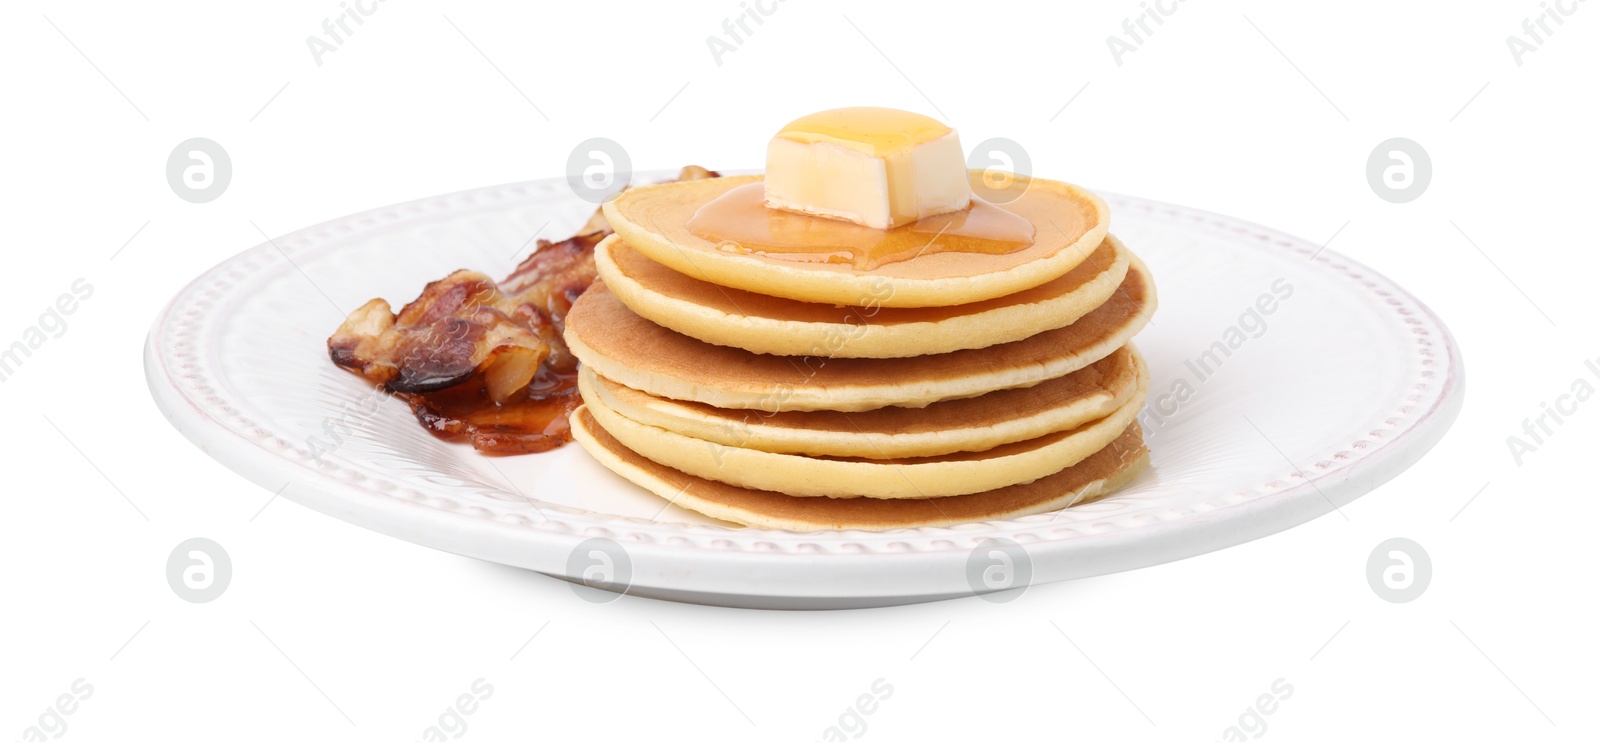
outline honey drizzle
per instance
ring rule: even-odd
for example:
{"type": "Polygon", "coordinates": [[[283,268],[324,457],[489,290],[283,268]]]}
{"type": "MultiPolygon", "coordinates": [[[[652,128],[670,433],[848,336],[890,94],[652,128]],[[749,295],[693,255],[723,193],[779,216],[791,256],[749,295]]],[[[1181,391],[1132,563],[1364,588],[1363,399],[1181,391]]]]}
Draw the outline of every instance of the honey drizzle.
{"type": "Polygon", "coordinates": [[[880,230],[840,220],[765,207],[763,184],[758,182],[736,187],[700,207],[684,226],[693,234],[716,244],[718,250],[793,262],[849,265],[858,270],[870,271],[886,265],[914,260],[925,255],[949,252],[1003,255],[1026,249],[1033,244],[1034,228],[1029,220],[974,195],[969,209],[932,216],[894,229],[880,230]]]}

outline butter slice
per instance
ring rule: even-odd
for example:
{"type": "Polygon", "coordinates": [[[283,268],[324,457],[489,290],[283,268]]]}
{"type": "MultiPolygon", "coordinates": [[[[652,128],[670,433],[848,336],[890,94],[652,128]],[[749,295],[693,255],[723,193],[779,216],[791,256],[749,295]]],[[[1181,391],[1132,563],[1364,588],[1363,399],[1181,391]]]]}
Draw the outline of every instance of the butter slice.
{"type": "Polygon", "coordinates": [[[809,115],[789,123],[769,142],[765,180],[765,205],[774,208],[839,219],[878,229],[898,227],[932,215],[965,209],[970,203],[971,189],[964,155],[955,130],[934,119],[915,113],[886,108],[858,107],[829,110],[809,115]]]}

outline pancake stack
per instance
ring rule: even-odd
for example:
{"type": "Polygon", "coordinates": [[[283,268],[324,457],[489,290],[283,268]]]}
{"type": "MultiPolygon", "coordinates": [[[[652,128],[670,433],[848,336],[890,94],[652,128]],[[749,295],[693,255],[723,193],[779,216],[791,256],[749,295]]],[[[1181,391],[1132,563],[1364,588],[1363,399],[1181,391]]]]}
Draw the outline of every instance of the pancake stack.
{"type": "Polygon", "coordinates": [[[615,233],[595,248],[599,280],[573,306],[566,319],[565,340],[582,365],[578,384],[585,404],[572,415],[574,438],[606,468],[673,503],[721,520],[764,528],[880,530],[981,521],[1055,510],[1104,497],[1136,476],[1149,459],[1136,418],[1147,393],[1149,372],[1131,341],[1157,306],[1154,285],[1144,264],[1109,231],[1109,210],[1096,195],[1063,183],[1012,175],[998,183],[974,171],[973,196],[1033,224],[1031,245],[1003,253],[961,252],[943,228],[913,255],[875,262],[857,254],[824,260],[752,249],[690,227],[707,204],[761,187],[758,175],[630,188],[604,206],[615,233]]]}

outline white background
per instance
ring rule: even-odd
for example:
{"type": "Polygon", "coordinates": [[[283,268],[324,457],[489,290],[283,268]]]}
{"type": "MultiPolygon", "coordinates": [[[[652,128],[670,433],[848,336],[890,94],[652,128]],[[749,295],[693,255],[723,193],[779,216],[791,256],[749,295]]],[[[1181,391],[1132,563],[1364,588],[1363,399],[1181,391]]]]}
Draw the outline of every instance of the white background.
{"type": "Polygon", "coordinates": [[[1273,739],[1579,739],[1595,735],[1595,451],[1600,402],[1588,401],[1518,467],[1505,440],[1573,384],[1600,353],[1594,290],[1600,4],[1582,3],[1520,66],[1506,46],[1538,2],[1299,5],[1190,0],[1118,65],[1106,45],[1141,3],[921,3],[904,5],[787,1],[719,64],[706,45],[741,3],[385,3],[318,66],[305,43],[341,3],[302,0],[257,5],[9,2],[3,12],[5,286],[0,295],[0,344],[10,345],[79,277],[95,287],[67,327],[4,383],[0,687],[0,740],[18,739],[80,677],[95,689],[66,720],[66,739],[417,739],[479,677],[496,690],[468,719],[464,739],[617,737],[817,740],[880,677],[895,690],[866,721],[865,738],[1218,739],[1280,677],[1295,688],[1260,733],[1273,739]],[[969,600],[893,609],[808,614],[717,609],[630,599],[591,605],[560,582],[415,546],[279,501],[213,462],[169,427],[148,398],[139,355],[149,321],[176,290],[207,267],[274,234],[388,203],[493,183],[562,175],[573,144],[600,135],[625,144],[637,168],[760,167],[765,141],[784,121],[812,110],[860,103],[908,108],[945,118],[971,143],[1002,135],[1028,147],[1036,174],[1227,213],[1322,242],[1396,279],[1439,313],[1456,333],[1468,367],[1467,405],[1454,429],[1423,462],[1336,515],[1224,552],[1127,574],[1035,588],[1008,605],[969,600]],[[233,555],[235,579],[222,599],[200,606],[178,600],[164,581],[167,552],[191,535],[216,539],[233,555]],[[195,135],[217,140],[232,154],[234,180],[221,198],[199,206],[176,198],[163,172],[172,147],[195,135]],[[1408,605],[1379,601],[1364,576],[1367,553],[1392,535],[1415,539],[1433,555],[1433,585],[1408,605]],[[1420,199],[1400,206],[1378,199],[1365,181],[1368,152],[1396,135],[1419,141],[1432,156],[1434,180],[1420,199]]]}

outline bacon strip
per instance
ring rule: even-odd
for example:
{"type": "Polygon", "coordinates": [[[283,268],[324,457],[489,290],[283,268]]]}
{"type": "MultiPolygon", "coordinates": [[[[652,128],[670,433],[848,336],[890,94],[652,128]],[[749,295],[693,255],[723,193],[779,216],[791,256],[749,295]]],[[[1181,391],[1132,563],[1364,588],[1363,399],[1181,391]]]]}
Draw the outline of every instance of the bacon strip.
{"type": "MultiPolygon", "coordinates": [[[[571,306],[596,278],[592,249],[612,230],[598,210],[579,234],[558,243],[540,239],[534,252],[500,283],[477,271],[459,270],[426,286],[419,297],[395,313],[384,299],[374,299],[353,311],[327,341],[333,363],[406,400],[425,429],[448,440],[466,439],[485,454],[513,454],[549,450],[571,440],[565,417],[579,403],[575,389],[576,361],[562,340],[565,316],[571,306]]],[[[690,165],[679,174],[680,181],[717,177],[716,173],[690,165]]]]}

